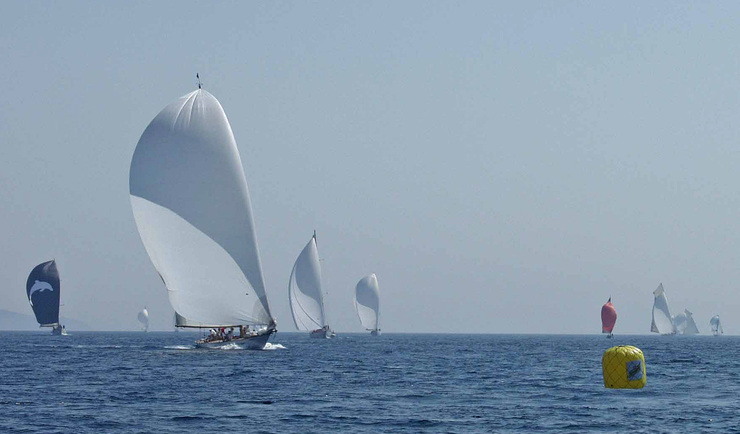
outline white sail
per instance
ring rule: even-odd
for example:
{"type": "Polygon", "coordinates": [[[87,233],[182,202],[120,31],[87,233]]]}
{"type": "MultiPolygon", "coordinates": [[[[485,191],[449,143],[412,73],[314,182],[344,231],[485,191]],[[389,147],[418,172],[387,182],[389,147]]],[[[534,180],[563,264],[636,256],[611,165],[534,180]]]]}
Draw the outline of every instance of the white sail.
{"type": "Polygon", "coordinates": [[[219,102],[209,92],[199,89],[184,96],[164,108],[153,120],[142,134],[133,156],[130,169],[130,195],[134,216],[141,238],[154,266],[165,284],[172,307],[191,326],[209,327],[248,324],[269,324],[272,320],[261,266],[246,179],[231,127],[219,102]]]}
{"type": "Polygon", "coordinates": [[[662,334],[675,334],[675,329],[665,293],[661,282],[653,293],[655,298],[652,313],[652,317],[651,332],[662,334]]]}
{"type": "Polygon", "coordinates": [[[713,335],[718,336],[716,335],[723,334],[722,324],[721,326],[721,324],[719,315],[716,315],[710,319],[710,324],[712,331],[713,335]]]}
{"type": "Polygon", "coordinates": [[[700,333],[696,324],[693,318],[693,313],[685,309],[685,312],[680,313],[673,317],[673,321],[676,334],[683,335],[694,335],[700,333]]]}
{"type": "Polygon", "coordinates": [[[303,331],[310,331],[322,328],[326,324],[321,281],[321,271],[315,234],[301,252],[296,260],[291,273],[288,288],[290,306],[296,329],[303,331]]]}
{"type": "Polygon", "coordinates": [[[356,286],[354,303],[358,316],[363,327],[368,330],[379,330],[379,287],[376,275],[374,273],[362,278],[356,286]]]}
{"type": "Polygon", "coordinates": [[[697,326],[695,321],[693,318],[693,313],[686,309],[685,309],[684,313],[686,317],[686,326],[682,334],[689,335],[694,335],[700,333],[697,326]]]}
{"type": "Polygon", "coordinates": [[[145,307],[143,310],[138,313],[138,320],[143,331],[148,331],[149,323],[149,316],[148,311],[145,307]]]}
{"type": "Polygon", "coordinates": [[[674,326],[675,333],[680,335],[685,333],[688,326],[688,322],[686,314],[682,312],[676,315],[672,318],[674,326]]]}

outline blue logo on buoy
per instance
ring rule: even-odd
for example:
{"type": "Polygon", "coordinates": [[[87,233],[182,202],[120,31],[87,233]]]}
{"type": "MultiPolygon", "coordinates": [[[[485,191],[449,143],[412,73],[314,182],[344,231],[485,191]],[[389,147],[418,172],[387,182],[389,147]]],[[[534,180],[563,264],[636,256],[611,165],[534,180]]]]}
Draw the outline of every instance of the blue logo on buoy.
{"type": "Polygon", "coordinates": [[[635,360],[626,362],[626,367],[628,375],[628,381],[638,380],[642,380],[642,371],[641,360],[635,360]]]}

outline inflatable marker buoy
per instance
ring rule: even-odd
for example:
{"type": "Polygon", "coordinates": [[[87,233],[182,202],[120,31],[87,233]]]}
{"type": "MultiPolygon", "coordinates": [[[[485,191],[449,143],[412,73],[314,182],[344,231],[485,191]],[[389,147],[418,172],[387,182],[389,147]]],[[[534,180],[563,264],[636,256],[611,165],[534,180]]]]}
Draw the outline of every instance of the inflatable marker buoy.
{"type": "Polygon", "coordinates": [[[617,346],[607,349],[604,353],[602,359],[604,386],[608,388],[622,389],[626,388],[637,389],[644,387],[646,383],[645,360],[641,350],[633,346],[617,346]]]}

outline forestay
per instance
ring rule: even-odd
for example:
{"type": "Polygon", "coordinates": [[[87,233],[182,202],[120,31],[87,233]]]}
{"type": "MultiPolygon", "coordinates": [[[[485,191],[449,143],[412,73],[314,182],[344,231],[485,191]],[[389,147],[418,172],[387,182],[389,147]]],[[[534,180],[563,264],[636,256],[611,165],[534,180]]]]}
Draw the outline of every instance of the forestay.
{"type": "Polygon", "coordinates": [[[672,319],[668,303],[662,283],[661,283],[653,293],[655,298],[652,313],[652,317],[651,332],[663,334],[674,334],[675,330],[672,319]]]}
{"type": "Polygon", "coordinates": [[[364,328],[368,330],[379,330],[379,287],[376,275],[374,273],[362,278],[356,286],[354,304],[361,323],[364,328]]]}
{"type": "Polygon", "coordinates": [[[301,252],[296,260],[291,273],[288,288],[290,306],[296,329],[303,331],[310,331],[321,328],[326,325],[321,282],[321,271],[315,234],[301,252]]]}
{"type": "Polygon", "coordinates": [[[268,324],[272,318],[266,294],[246,179],[231,127],[219,102],[209,92],[199,89],[184,96],[164,108],[149,125],[140,138],[132,159],[130,171],[130,196],[137,227],[146,250],[167,288],[170,302],[175,311],[184,318],[189,326],[206,326],[252,324],[268,324]]]}

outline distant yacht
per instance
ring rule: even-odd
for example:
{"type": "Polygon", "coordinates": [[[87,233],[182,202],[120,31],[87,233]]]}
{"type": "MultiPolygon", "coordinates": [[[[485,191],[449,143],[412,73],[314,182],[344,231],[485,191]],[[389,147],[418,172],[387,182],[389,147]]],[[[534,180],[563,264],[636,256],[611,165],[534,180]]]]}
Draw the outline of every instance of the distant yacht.
{"type": "Polygon", "coordinates": [[[617,318],[617,314],[616,310],[612,304],[610,296],[607,302],[603,305],[601,310],[602,328],[602,333],[608,333],[607,338],[611,338],[613,335],[613,329],[615,325],[617,318]]]}
{"type": "Polygon", "coordinates": [[[670,311],[664,289],[661,282],[654,292],[654,303],[652,313],[652,317],[651,332],[658,333],[662,335],[673,335],[677,333],[673,322],[673,318],[670,311]]]}
{"type": "Polygon", "coordinates": [[[142,331],[147,332],[148,332],[149,324],[149,314],[147,309],[146,306],[143,310],[138,313],[138,320],[140,324],[142,331]]]}
{"type": "Polygon", "coordinates": [[[317,246],[316,231],[298,256],[292,269],[288,285],[288,292],[291,311],[295,326],[298,330],[310,332],[310,338],[327,338],[335,337],[335,333],[330,328],[326,320],[321,278],[321,270],[317,246]]]}
{"type": "Polygon", "coordinates": [[[676,334],[683,335],[695,335],[700,333],[696,324],[693,318],[693,313],[686,309],[685,311],[676,315],[673,319],[674,326],[676,334]]]}
{"type": "Polygon", "coordinates": [[[369,331],[375,336],[380,335],[381,331],[379,327],[379,287],[376,275],[373,273],[362,278],[356,286],[355,292],[354,305],[361,323],[364,328],[369,331]]]}
{"type": "Polygon", "coordinates": [[[176,325],[180,327],[211,329],[211,334],[195,342],[197,347],[208,348],[229,347],[263,349],[271,335],[277,331],[266,293],[248,189],[243,167],[230,124],[219,101],[200,87],[166,106],[145,129],[135,149],[130,166],[130,200],[140,237],[153,264],[166,286],[170,303],[177,314],[176,325]]]}
{"type": "Polygon", "coordinates": [[[716,315],[710,319],[710,324],[713,335],[716,336],[723,334],[723,329],[720,320],[720,315],[716,315]]]}
{"type": "Polygon", "coordinates": [[[65,326],[59,324],[60,296],[60,279],[55,260],[51,260],[40,264],[33,268],[27,280],[26,290],[28,299],[40,327],[52,327],[52,335],[67,335],[65,326]]]}

